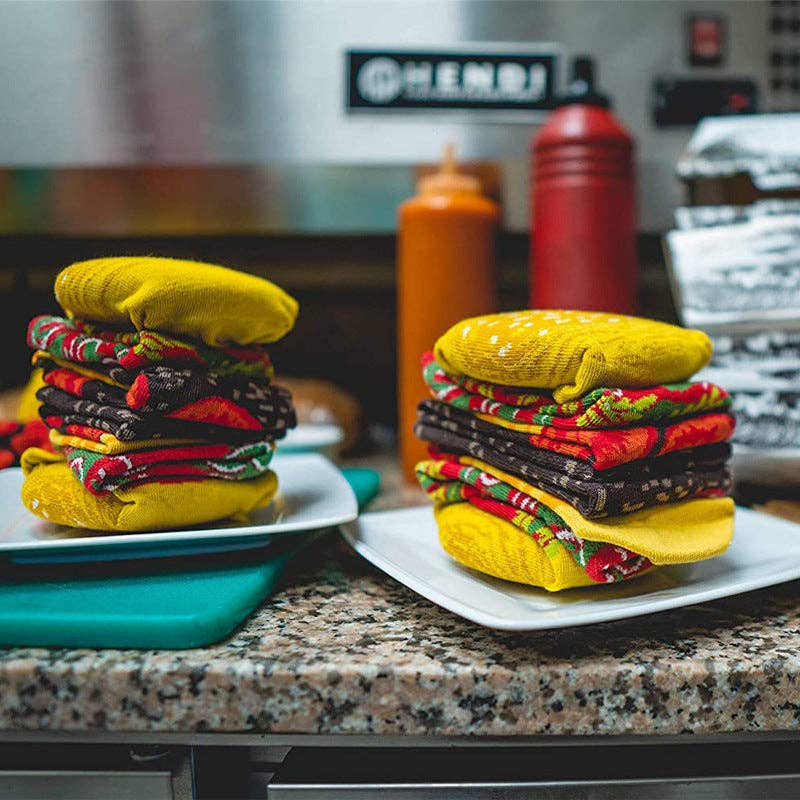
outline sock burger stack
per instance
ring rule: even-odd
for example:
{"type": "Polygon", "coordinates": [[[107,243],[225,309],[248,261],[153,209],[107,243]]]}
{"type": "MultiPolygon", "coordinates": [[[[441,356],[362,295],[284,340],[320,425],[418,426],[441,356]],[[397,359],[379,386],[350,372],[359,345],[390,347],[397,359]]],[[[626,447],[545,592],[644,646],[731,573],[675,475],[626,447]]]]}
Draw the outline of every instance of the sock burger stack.
{"type": "Polygon", "coordinates": [[[246,514],[271,502],[278,484],[269,466],[275,444],[296,423],[290,393],[273,382],[273,369],[264,345],[282,338],[293,326],[297,312],[296,301],[269,281],[210,264],[161,258],[134,257],[93,260],[70,265],[56,277],[55,293],[67,317],[41,316],[32,320],[27,334],[35,365],[42,368],[44,385],[37,393],[41,418],[48,427],[55,455],[34,447],[23,454],[23,502],[32,512],[52,522],[78,527],[117,530],[151,530],[202,523],[246,514]]]}
{"type": "Polygon", "coordinates": [[[733,531],[733,502],[726,496],[731,485],[728,463],[733,426],[728,393],[712,383],[688,381],[711,357],[711,343],[703,333],[643,319],[578,311],[521,311],[469,319],[450,328],[423,359],[423,374],[434,398],[420,403],[415,434],[429,443],[430,459],[417,465],[417,478],[435,502],[441,545],[461,563],[492,575],[553,590],[626,580],[661,564],[691,562],[719,555],[728,547],[733,531]]]}

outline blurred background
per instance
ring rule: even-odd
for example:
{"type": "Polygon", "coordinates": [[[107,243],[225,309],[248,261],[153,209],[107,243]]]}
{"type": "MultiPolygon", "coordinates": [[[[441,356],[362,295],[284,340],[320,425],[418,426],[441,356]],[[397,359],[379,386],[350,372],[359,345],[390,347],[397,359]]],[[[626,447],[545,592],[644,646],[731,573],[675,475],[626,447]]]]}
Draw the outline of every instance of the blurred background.
{"type": "Polygon", "coordinates": [[[69,262],[107,254],[156,253],[218,262],[269,277],[299,298],[302,311],[295,333],[270,349],[280,373],[329,380],[359,399],[367,424],[390,430],[396,421],[395,244],[398,205],[414,194],[416,179],[439,162],[444,144],[452,142],[465,169],[481,177],[484,191],[503,211],[495,246],[500,307],[528,306],[530,206],[530,142],[569,82],[573,57],[589,56],[599,85],[635,141],[639,307],[646,316],[678,320],[674,274],[671,282],[663,240],[681,206],[685,229],[735,222],[731,208],[752,208],[755,201],[799,197],[792,180],[775,179],[797,146],[761,153],[792,137],[775,113],[800,109],[800,4],[793,2],[450,1],[360,2],[356,0],[273,2],[0,2],[0,252],[1,332],[5,351],[0,379],[6,388],[24,382],[30,366],[23,330],[32,315],[56,310],[51,291],[54,274],[69,262]],[[542,64],[540,92],[532,102],[475,108],[468,103],[395,102],[391,64],[401,64],[406,80],[431,81],[448,53],[532,54],[542,64]],[[736,130],[710,130],[688,147],[698,124],[705,118],[774,121],[752,132],[739,153],[736,130]],[[699,217],[690,207],[713,205],[728,210],[699,217]],[[411,74],[402,53],[416,57],[411,74]]]}

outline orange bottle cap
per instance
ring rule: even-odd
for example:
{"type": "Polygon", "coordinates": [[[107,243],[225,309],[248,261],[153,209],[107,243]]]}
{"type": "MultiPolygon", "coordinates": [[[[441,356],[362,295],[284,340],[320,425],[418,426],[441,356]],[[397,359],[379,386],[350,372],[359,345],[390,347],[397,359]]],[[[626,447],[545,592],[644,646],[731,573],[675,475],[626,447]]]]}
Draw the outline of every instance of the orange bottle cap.
{"type": "Polygon", "coordinates": [[[481,193],[481,182],[477,177],[458,172],[455,157],[455,147],[451,142],[445,146],[443,158],[439,171],[420,178],[417,184],[417,190],[420,194],[481,193]]]}

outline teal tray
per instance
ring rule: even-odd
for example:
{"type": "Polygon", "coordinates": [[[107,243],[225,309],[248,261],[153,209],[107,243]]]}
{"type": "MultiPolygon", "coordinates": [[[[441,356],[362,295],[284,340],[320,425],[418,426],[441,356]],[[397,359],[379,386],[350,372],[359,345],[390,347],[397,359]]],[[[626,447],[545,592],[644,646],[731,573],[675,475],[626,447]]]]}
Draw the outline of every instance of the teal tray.
{"type": "MultiPolygon", "coordinates": [[[[0,567],[0,645],[24,646],[167,649],[183,649],[207,645],[225,637],[274,591],[286,564],[300,550],[324,534],[317,532],[300,536],[289,536],[266,547],[226,553],[125,561],[60,564],[5,564],[0,567]]],[[[354,490],[361,510],[377,493],[381,479],[373,470],[345,469],[344,473],[354,490]]]]}

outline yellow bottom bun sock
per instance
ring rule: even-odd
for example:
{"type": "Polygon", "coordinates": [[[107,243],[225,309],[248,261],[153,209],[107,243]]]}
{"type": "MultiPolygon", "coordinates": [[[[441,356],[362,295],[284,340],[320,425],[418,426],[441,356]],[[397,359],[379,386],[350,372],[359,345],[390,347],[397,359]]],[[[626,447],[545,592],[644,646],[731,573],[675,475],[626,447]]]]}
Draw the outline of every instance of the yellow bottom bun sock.
{"type": "Polygon", "coordinates": [[[535,542],[533,538],[505,520],[476,508],[468,503],[457,503],[436,507],[434,512],[438,526],[440,543],[446,552],[461,564],[477,571],[510,581],[541,587],[552,592],[566,589],[598,584],[590,578],[585,569],[579,566],[563,546],[544,548],[535,542]]]}
{"type": "Polygon", "coordinates": [[[146,483],[101,497],[90,494],[75,477],[63,457],[31,447],[23,453],[21,464],[25,478],[21,493],[23,503],[34,514],[55,524],[114,532],[150,531],[184,527],[232,517],[243,518],[249,513],[270,503],[277,490],[277,476],[271,471],[260,477],[249,481],[227,481],[211,479],[170,483],[146,483]]]}
{"type": "Polygon", "coordinates": [[[599,519],[586,519],[568,503],[516,477],[471,457],[461,456],[460,463],[475,467],[543,503],[564,520],[572,531],[582,539],[607,543],[619,546],[646,557],[655,565],[690,563],[708,559],[720,555],[728,548],[733,536],[735,504],[731,498],[699,498],[657,506],[618,516],[599,519]]]}

